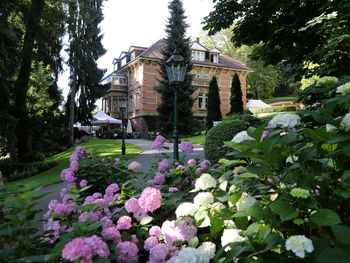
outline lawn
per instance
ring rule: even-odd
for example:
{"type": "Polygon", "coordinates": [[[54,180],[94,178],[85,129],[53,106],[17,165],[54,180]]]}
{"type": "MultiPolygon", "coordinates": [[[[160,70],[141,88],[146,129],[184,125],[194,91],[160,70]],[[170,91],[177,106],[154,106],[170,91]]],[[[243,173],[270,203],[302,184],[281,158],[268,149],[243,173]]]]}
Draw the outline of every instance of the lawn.
{"type": "Polygon", "coordinates": [[[200,135],[198,135],[182,138],[181,141],[187,140],[188,141],[192,142],[194,144],[204,145],[205,139],[205,131],[202,131],[200,135]]]}
{"type": "MultiPolygon", "coordinates": [[[[10,182],[6,184],[7,187],[11,187],[17,185],[25,185],[34,184],[40,186],[45,186],[60,182],[61,180],[59,175],[60,175],[61,170],[68,167],[70,162],[69,159],[75,148],[75,146],[65,151],[50,157],[45,160],[51,161],[54,160],[58,162],[58,165],[48,170],[31,177],[19,180],[14,182],[10,182]]],[[[121,144],[120,140],[106,139],[96,139],[80,144],[85,148],[101,156],[121,157],[121,144]]],[[[120,159],[127,160],[133,158],[137,155],[141,153],[141,149],[134,145],[130,144],[126,144],[126,155],[120,159]]]]}

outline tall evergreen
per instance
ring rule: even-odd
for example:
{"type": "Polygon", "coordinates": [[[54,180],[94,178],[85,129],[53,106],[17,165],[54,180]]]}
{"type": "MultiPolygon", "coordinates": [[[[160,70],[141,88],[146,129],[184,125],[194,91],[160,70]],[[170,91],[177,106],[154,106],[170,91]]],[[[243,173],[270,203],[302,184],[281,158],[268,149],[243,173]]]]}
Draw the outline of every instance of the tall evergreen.
{"type": "Polygon", "coordinates": [[[209,84],[208,100],[207,115],[206,121],[207,129],[208,131],[213,125],[213,121],[219,121],[223,118],[222,117],[220,106],[221,102],[220,101],[220,97],[217,79],[214,75],[209,84]]]}
{"type": "Polygon", "coordinates": [[[229,114],[238,113],[244,112],[243,111],[243,104],[242,95],[241,84],[239,78],[239,77],[236,73],[233,77],[231,87],[230,107],[230,111],[229,114]]]}
{"type": "Polygon", "coordinates": [[[105,89],[99,82],[103,76],[104,70],[99,69],[97,65],[97,60],[106,52],[101,43],[102,37],[99,26],[103,19],[102,6],[103,0],[68,0],[68,31],[70,44],[69,49],[70,87],[67,112],[69,113],[69,143],[71,146],[74,142],[74,133],[73,126],[76,121],[84,123],[88,122],[91,116],[96,100],[102,96],[105,89]]]}
{"type": "Polygon", "coordinates": [[[162,79],[156,89],[161,94],[161,102],[158,108],[160,129],[165,134],[171,134],[173,127],[173,100],[174,88],[169,83],[165,66],[165,62],[173,53],[175,49],[184,58],[184,62],[188,64],[187,71],[184,81],[181,85],[177,86],[178,92],[178,130],[179,134],[189,134],[193,129],[193,115],[192,111],[193,101],[192,95],[194,91],[194,87],[191,86],[192,78],[190,73],[192,69],[190,40],[186,35],[186,30],[189,26],[185,21],[186,17],[184,13],[183,5],[181,0],[173,0],[168,7],[170,14],[166,27],[166,31],[165,46],[162,50],[163,58],[161,62],[161,71],[160,71],[162,79]]]}

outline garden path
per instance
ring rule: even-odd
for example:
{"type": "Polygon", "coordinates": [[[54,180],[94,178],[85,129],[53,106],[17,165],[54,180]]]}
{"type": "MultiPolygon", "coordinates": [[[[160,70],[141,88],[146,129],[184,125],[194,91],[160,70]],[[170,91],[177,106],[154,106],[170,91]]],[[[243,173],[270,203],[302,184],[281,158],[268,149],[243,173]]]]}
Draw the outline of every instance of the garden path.
{"type": "MultiPolygon", "coordinates": [[[[134,144],[142,149],[142,153],[135,158],[134,160],[140,163],[142,166],[139,171],[144,172],[148,172],[150,168],[149,165],[153,162],[158,161],[159,157],[159,150],[152,150],[152,145],[153,141],[140,139],[127,139],[125,143],[134,144]]],[[[41,190],[41,194],[48,194],[42,198],[42,202],[38,205],[38,209],[45,211],[50,200],[55,199],[60,200],[60,190],[64,187],[64,183],[58,183],[45,187],[41,190]]],[[[197,158],[204,159],[204,153],[203,149],[201,145],[194,145],[194,152],[186,155],[186,159],[197,158]]],[[[162,150],[162,152],[172,158],[172,153],[173,145],[170,143],[165,143],[165,147],[168,149],[162,150]]],[[[184,157],[183,153],[180,152],[180,159],[184,157]]],[[[130,160],[129,162],[134,161],[130,160]]]]}

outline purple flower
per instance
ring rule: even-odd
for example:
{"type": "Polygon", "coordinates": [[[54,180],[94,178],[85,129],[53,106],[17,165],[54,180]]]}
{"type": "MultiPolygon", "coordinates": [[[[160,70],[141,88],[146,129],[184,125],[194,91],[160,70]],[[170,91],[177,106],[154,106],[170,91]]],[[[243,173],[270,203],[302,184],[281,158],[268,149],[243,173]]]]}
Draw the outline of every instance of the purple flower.
{"type": "Polygon", "coordinates": [[[166,138],[161,135],[158,135],[155,139],[153,143],[152,148],[153,149],[161,150],[164,146],[164,142],[166,141],[166,138]]]}
{"type": "Polygon", "coordinates": [[[204,160],[200,163],[200,167],[202,171],[203,171],[209,168],[211,164],[209,160],[204,160]]]}
{"type": "Polygon", "coordinates": [[[190,161],[189,159],[187,163],[190,165],[196,165],[197,164],[196,160],[192,159],[190,159],[190,161]]]}
{"type": "Polygon", "coordinates": [[[154,247],[159,244],[157,237],[153,236],[151,236],[147,238],[144,243],[144,249],[148,251],[152,249],[154,247]]]}
{"type": "Polygon", "coordinates": [[[107,244],[95,235],[90,237],[85,238],[79,237],[72,240],[71,242],[67,243],[62,251],[62,258],[63,258],[72,262],[76,260],[80,260],[80,262],[91,263],[94,256],[98,256],[104,258],[108,258],[110,254],[107,244]]]}
{"type": "Polygon", "coordinates": [[[180,164],[175,168],[178,170],[184,170],[185,168],[186,167],[180,164]]]}
{"type": "Polygon", "coordinates": [[[74,173],[72,169],[70,168],[66,168],[68,169],[63,169],[61,172],[60,176],[63,181],[69,185],[75,184],[74,183],[76,179],[74,176],[74,173]]]}
{"type": "Polygon", "coordinates": [[[144,209],[143,210],[140,206],[139,209],[133,213],[134,218],[138,221],[141,221],[143,217],[144,218],[146,215],[147,217],[147,213],[144,209]]]}
{"type": "Polygon", "coordinates": [[[79,186],[82,188],[86,187],[88,183],[87,180],[84,179],[80,181],[79,186]]]}
{"type": "Polygon", "coordinates": [[[79,169],[79,165],[78,161],[74,160],[70,162],[70,169],[74,172],[75,172],[79,169]]]}
{"type": "Polygon", "coordinates": [[[158,209],[161,205],[161,193],[159,190],[152,187],[146,187],[141,194],[139,199],[138,200],[139,206],[147,212],[152,212],[158,209]]]}
{"type": "Polygon", "coordinates": [[[79,217],[79,221],[80,223],[84,223],[86,221],[91,219],[94,220],[98,221],[99,220],[102,218],[102,215],[100,211],[95,211],[97,212],[86,212],[82,213],[79,217]]]}
{"type": "Polygon", "coordinates": [[[60,203],[56,200],[51,200],[48,206],[49,210],[50,211],[59,216],[67,216],[73,212],[74,210],[75,212],[76,207],[75,203],[60,203]]]}
{"type": "Polygon", "coordinates": [[[192,142],[186,141],[182,142],[179,146],[180,150],[184,152],[185,153],[192,153],[193,151],[193,146],[192,142]]]}
{"type": "Polygon", "coordinates": [[[166,173],[164,172],[168,171],[170,165],[170,161],[166,159],[165,159],[161,161],[158,166],[158,171],[162,173],[166,173]]]}
{"type": "Polygon", "coordinates": [[[114,166],[117,167],[121,166],[120,165],[120,158],[115,158],[114,166]]]}
{"type": "Polygon", "coordinates": [[[164,184],[166,179],[165,180],[165,175],[161,174],[158,174],[153,178],[152,183],[156,185],[162,185],[164,184]]]}
{"type": "Polygon", "coordinates": [[[178,234],[179,238],[183,241],[188,241],[192,239],[197,233],[197,229],[193,224],[193,219],[189,217],[187,217],[183,223],[177,227],[178,229],[178,234]]]}
{"type": "Polygon", "coordinates": [[[164,244],[162,243],[155,246],[150,250],[150,254],[149,261],[151,263],[160,263],[165,262],[165,260],[169,251],[169,248],[164,244]]]}
{"type": "Polygon", "coordinates": [[[119,231],[116,227],[112,226],[113,227],[109,227],[103,228],[102,233],[103,237],[108,238],[106,239],[111,239],[115,241],[117,243],[121,242],[121,235],[119,231]]]}
{"type": "Polygon", "coordinates": [[[105,193],[105,195],[112,196],[113,194],[119,190],[119,188],[118,184],[113,183],[115,184],[111,184],[106,188],[105,193]]]}
{"type": "Polygon", "coordinates": [[[261,136],[260,141],[260,142],[264,140],[269,134],[269,131],[268,130],[264,130],[261,136]]]}
{"type": "Polygon", "coordinates": [[[127,216],[123,216],[119,218],[117,222],[117,228],[120,230],[124,229],[127,230],[131,228],[132,221],[131,217],[127,216]]]}
{"type": "Polygon", "coordinates": [[[117,247],[119,250],[119,262],[124,263],[124,262],[133,261],[138,261],[138,247],[133,243],[129,241],[125,241],[127,242],[120,242],[117,246],[117,247]]]}

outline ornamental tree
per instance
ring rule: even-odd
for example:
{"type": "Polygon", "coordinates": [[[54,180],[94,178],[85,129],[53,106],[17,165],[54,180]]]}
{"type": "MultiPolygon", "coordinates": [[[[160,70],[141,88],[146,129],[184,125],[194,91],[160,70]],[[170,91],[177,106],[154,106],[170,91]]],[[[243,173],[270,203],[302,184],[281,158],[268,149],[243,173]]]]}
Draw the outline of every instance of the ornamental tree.
{"type": "Polygon", "coordinates": [[[220,98],[219,89],[216,77],[214,75],[213,77],[209,84],[208,100],[208,104],[206,121],[207,129],[209,130],[213,125],[213,121],[219,121],[223,118],[222,117],[220,106],[221,102],[220,103],[220,98]]]}
{"type": "Polygon", "coordinates": [[[230,110],[229,114],[235,113],[239,113],[243,112],[243,106],[242,93],[241,86],[240,82],[239,77],[236,73],[233,77],[231,85],[231,89],[230,106],[230,110]]]}
{"type": "Polygon", "coordinates": [[[182,84],[177,86],[178,100],[178,130],[179,134],[190,134],[193,128],[193,115],[192,111],[193,101],[192,95],[194,91],[194,87],[191,86],[192,78],[190,73],[192,69],[190,40],[186,35],[186,30],[188,25],[185,21],[186,17],[184,13],[183,5],[181,0],[173,0],[169,5],[170,16],[165,29],[167,35],[165,39],[165,45],[162,50],[163,57],[160,64],[160,74],[162,78],[159,83],[155,88],[162,98],[159,106],[157,109],[159,116],[159,126],[161,132],[168,135],[171,134],[173,127],[173,101],[174,87],[170,85],[165,67],[165,63],[175,50],[183,57],[185,62],[188,66],[185,78],[182,84]]]}

